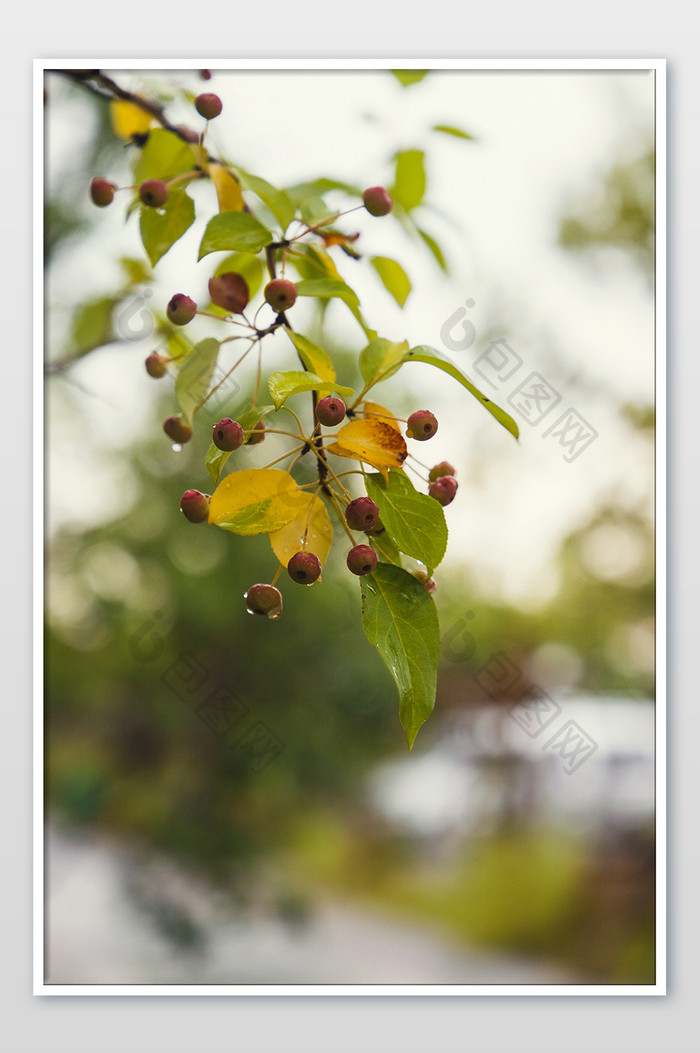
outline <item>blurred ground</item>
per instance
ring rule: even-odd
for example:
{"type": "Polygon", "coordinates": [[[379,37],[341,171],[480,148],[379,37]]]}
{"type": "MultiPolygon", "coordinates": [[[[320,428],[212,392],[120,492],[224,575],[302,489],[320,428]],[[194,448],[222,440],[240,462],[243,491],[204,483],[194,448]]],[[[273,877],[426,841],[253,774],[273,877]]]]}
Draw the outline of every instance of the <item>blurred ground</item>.
{"type": "Polygon", "coordinates": [[[105,837],[96,840],[53,826],[46,841],[51,887],[47,902],[46,980],[54,984],[559,984],[585,982],[570,973],[520,957],[459,948],[420,925],[403,923],[328,898],[318,902],[309,918],[289,912],[285,918],[261,911],[239,915],[172,867],[152,859],[136,861],[123,843],[105,837]],[[152,910],[154,885],[157,879],[158,910],[152,910]]]}

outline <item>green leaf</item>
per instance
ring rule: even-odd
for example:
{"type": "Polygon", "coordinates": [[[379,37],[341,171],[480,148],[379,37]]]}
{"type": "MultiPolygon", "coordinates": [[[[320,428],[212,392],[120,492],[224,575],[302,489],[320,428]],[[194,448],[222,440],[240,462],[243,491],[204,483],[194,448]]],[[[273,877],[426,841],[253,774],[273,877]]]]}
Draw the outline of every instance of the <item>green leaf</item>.
{"type": "Polygon", "coordinates": [[[332,278],[305,279],[296,285],[299,295],[325,298],[338,297],[346,301],[353,300],[359,303],[358,297],[350,287],[342,280],[332,278]]]}
{"type": "Polygon", "coordinates": [[[416,361],[423,362],[433,365],[450,375],[469,391],[499,423],[518,440],[519,434],[519,429],[512,417],[489,399],[453,364],[451,360],[433,348],[426,345],[420,345],[407,352],[404,361],[416,361]]]}
{"type": "Polygon", "coordinates": [[[395,69],[390,71],[396,78],[400,82],[403,87],[408,87],[421,81],[427,74],[430,70],[406,69],[395,69]]]}
{"type": "Polygon", "coordinates": [[[217,214],[208,223],[201,242],[198,259],[214,251],[244,251],[255,253],[274,240],[270,231],[250,214],[231,210],[217,214]]]}
{"type": "Polygon", "coordinates": [[[287,330],[288,335],[299,355],[305,367],[310,371],[325,380],[334,382],[336,377],[335,369],[330,358],[326,352],[312,343],[309,339],[301,334],[287,330]]]}
{"type": "Polygon", "coordinates": [[[388,485],[379,473],[366,476],[367,493],[379,507],[379,516],[386,530],[400,551],[419,560],[426,565],[429,577],[444,557],[447,545],[447,527],[442,506],[434,499],[417,491],[403,471],[391,470],[388,485]]]}
{"type": "Polygon", "coordinates": [[[145,284],[153,281],[153,275],[150,267],[141,259],[123,256],[119,261],[130,285],[145,284]]]}
{"type": "Polygon", "coordinates": [[[393,375],[402,365],[408,350],[408,342],[395,343],[383,338],[375,338],[361,352],[359,358],[359,366],[363,379],[368,386],[375,384],[393,375]]]}
{"type": "Polygon", "coordinates": [[[301,207],[301,216],[305,223],[310,226],[316,225],[337,218],[338,211],[330,208],[321,197],[310,197],[304,201],[301,207]]]}
{"type": "Polygon", "coordinates": [[[212,443],[209,447],[205,456],[205,465],[214,483],[217,484],[222,468],[230,455],[230,451],[222,451],[212,443]]]}
{"type": "Polygon", "coordinates": [[[78,357],[106,344],[112,341],[115,337],[112,319],[114,309],[120,299],[113,297],[98,297],[79,306],[73,315],[69,343],[71,357],[78,357]]]}
{"type": "Polygon", "coordinates": [[[359,299],[354,290],[341,279],[331,278],[305,279],[297,284],[297,291],[300,296],[312,296],[324,299],[336,297],[341,299],[347,305],[367,336],[371,339],[376,335],[375,331],[368,327],[360,310],[359,299]]]}
{"type": "Polygon", "coordinates": [[[445,124],[438,124],[433,126],[432,130],[438,132],[464,140],[474,140],[474,136],[457,127],[445,124]]]}
{"type": "Polygon", "coordinates": [[[400,264],[396,261],[390,258],[378,256],[379,257],[371,257],[371,262],[385,287],[401,307],[403,307],[412,289],[411,282],[400,264]]]}
{"type": "Polygon", "coordinates": [[[338,180],[322,177],[315,180],[303,182],[286,188],[286,192],[296,207],[301,207],[305,201],[311,198],[318,198],[333,190],[339,190],[356,197],[361,197],[362,189],[354,185],[338,180]]]}
{"type": "Polygon", "coordinates": [[[398,548],[385,529],[382,533],[369,535],[367,539],[369,543],[377,552],[380,561],[390,563],[400,567],[402,564],[401,554],[398,548]]]}
{"type": "Polygon", "coordinates": [[[374,571],[360,579],[363,629],[369,641],[376,648],[396,683],[399,693],[399,713],[410,750],[420,728],[433,710],[435,704],[438,664],[440,653],[440,635],[437,611],[433,599],[422,584],[405,569],[379,562],[374,571]]]}
{"type": "Polygon", "coordinates": [[[245,431],[252,429],[260,420],[262,420],[271,413],[275,412],[275,407],[267,404],[260,406],[250,407],[244,411],[236,414],[235,418],[245,431]]]}
{"type": "Polygon", "coordinates": [[[261,260],[253,254],[245,252],[237,252],[226,257],[217,265],[214,275],[218,276],[224,273],[235,272],[243,275],[248,285],[251,299],[261,287],[263,279],[263,266],[261,260]]]}
{"type": "Polygon", "coordinates": [[[252,191],[266,204],[282,226],[284,232],[294,218],[295,212],[295,205],[287,192],[276,188],[267,181],[236,166],[234,170],[238,176],[244,189],[252,191]]]}
{"type": "Polygon", "coordinates": [[[134,166],[134,179],[137,184],[152,179],[166,181],[178,175],[192,171],[195,167],[195,159],[192,147],[171,132],[157,128],[149,132],[148,139],[139,154],[134,166]]]}
{"type": "Polygon", "coordinates": [[[426,187],[426,178],[424,164],[424,151],[412,149],[399,152],[395,155],[396,167],[395,182],[390,192],[394,200],[409,212],[423,201],[426,187]]]}
{"type": "Polygon", "coordinates": [[[191,226],[195,217],[194,203],[183,189],[179,192],[171,194],[161,210],[143,206],[140,213],[140,232],[145,251],[153,267],[171,247],[191,226]]]}
{"type": "MultiPolygon", "coordinates": [[[[250,430],[261,420],[270,413],[275,411],[275,407],[271,405],[263,405],[265,406],[251,407],[242,412],[234,411],[234,418],[240,424],[244,431],[250,430]]],[[[222,451],[212,443],[207,451],[205,458],[205,465],[216,485],[224,465],[231,455],[231,451],[222,451]]]]}
{"type": "Polygon", "coordinates": [[[419,235],[428,247],[438,264],[445,273],[449,272],[448,266],[441,248],[432,236],[426,231],[420,228],[417,228],[419,235]]]}
{"type": "Polygon", "coordinates": [[[220,345],[220,342],[212,338],[206,338],[196,344],[183,360],[175,382],[175,395],[184,417],[188,423],[192,424],[192,417],[208,393],[215,368],[220,345]]]}
{"type": "Polygon", "coordinates": [[[353,389],[333,382],[331,383],[314,374],[307,371],[276,371],[268,378],[268,388],[276,408],[279,409],[290,396],[302,392],[315,390],[321,392],[335,392],[340,395],[350,396],[354,393],[353,389]]]}

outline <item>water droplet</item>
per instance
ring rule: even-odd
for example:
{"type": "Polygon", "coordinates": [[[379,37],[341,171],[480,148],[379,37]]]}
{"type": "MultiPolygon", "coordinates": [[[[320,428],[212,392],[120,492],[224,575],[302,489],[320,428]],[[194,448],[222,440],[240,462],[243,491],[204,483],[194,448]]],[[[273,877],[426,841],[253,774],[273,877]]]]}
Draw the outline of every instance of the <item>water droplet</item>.
{"type": "Polygon", "coordinates": [[[177,453],[181,452],[183,448],[181,444],[177,443],[173,443],[172,446],[172,450],[177,453]]]}

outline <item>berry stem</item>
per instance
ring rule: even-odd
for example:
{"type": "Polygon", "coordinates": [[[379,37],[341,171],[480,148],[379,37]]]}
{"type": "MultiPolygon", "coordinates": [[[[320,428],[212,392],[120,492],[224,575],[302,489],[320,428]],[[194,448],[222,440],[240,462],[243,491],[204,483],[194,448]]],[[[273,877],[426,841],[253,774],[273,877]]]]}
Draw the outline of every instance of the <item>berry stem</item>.
{"type": "Polygon", "coordinates": [[[339,520],[350,540],[352,547],[356,546],[357,542],[346,522],[344,513],[335,493],[329,490],[328,494],[339,520]]]}
{"type": "Polygon", "coordinates": [[[194,180],[203,178],[207,174],[197,168],[196,170],[178,175],[170,179],[164,181],[165,185],[169,187],[186,180],[194,180]]]}
{"type": "MultiPolygon", "coordinates": [[[[282,455],[271,462],[263,466],[263,469],[268,469],[296,453],[303,448],[305,444],[301,444],[282,455]]],[[[291,470],[292,465],[290,465],[288,470],[291,470]]]]}
{"type": "Polygon", "coordinates": [[[231,375],[238,366],[239,366],[255,345],[256,341],[252,341],[250,345],[239,359],[214,387],[212,388],[194,408],[193,414],[199,410],[212,396],[231,375]]]}

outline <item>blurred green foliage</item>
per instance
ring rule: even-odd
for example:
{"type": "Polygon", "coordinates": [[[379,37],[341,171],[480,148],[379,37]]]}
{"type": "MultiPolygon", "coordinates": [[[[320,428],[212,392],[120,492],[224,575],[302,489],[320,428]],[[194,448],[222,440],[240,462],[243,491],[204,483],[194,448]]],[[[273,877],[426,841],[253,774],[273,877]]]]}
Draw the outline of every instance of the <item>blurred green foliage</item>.
{"type": "Polygon", "coordinates": [[[655,254],[655,151],[648,149],[631,160],[626,159],[615,162],[571,207],[569,213],[560,221],[559,242],[565,248],[579,252],[610,247],[622,249],[649,274],[653,273],[655,254]]]}

